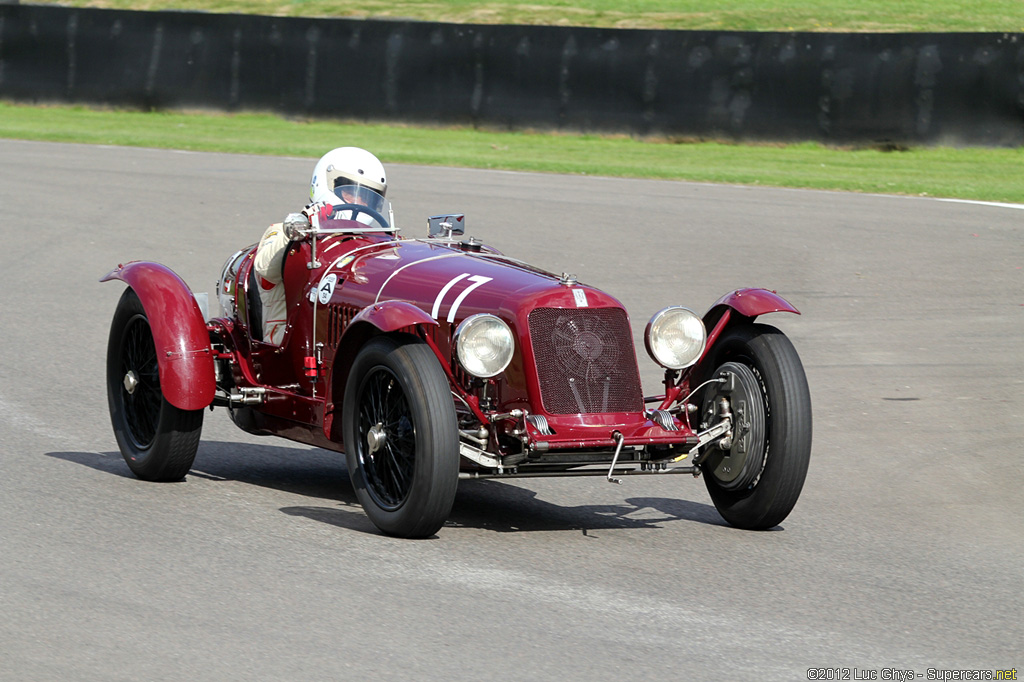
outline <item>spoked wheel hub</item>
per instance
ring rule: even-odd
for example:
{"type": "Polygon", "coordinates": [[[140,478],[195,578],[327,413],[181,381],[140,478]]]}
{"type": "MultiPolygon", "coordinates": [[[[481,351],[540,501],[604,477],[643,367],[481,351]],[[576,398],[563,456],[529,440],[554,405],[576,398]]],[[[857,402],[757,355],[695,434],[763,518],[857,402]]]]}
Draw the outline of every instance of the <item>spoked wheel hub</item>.
{"type": "Polygon", "coordinates": [[[383,428],[383,424],[378,423],[369,430],[367,434],[367,444],[369,454],[373,455],[386,445],[387,441],[387,435],[383,428]]]}
{"type": "Polygon", "coordinates": [[[416,453],[415,432],[407,399],[401,386],[389,368],[381,366],[373,369],[365,378],[361,387],[359,431],[363,434],[360,458],[366,480],[368,492],[383,509],[394,510],[402,506],[409,494],[413,481],[416,453]]]}
{"type": "Polygon", "coordinates": [[[125,424],[131,438],[138,447],[143,449],[150,446],[157,432],[162,399],[159,378],[159,371],[151,329],[147,319],[140,314],[130,320],[124,329],[122,362],[123,382],[123,400],[125,412],[125,424]]]}

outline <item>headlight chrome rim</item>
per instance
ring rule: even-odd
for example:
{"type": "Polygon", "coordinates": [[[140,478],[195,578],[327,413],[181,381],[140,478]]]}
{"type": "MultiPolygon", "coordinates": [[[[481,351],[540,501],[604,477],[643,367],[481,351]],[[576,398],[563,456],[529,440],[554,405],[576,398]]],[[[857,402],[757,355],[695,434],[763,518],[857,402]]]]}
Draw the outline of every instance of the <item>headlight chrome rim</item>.
{"type": "Polygon", "coordinates": [[[515,347],[515,338],[509,325],[495,315],[487,313],[478,313],[463,320],[457,327],[454,340],[456,355],[460,365],[471,375],[483,379],[491,378],[503,372],[511,362],[515,347]],[[507,338],[503,348],[493,347],[494,353],[489,357],[483,357],[473,351],[479,347],[480,342],[487,343],[479,335],[488,333],[488,327],[491,332],[504,333],[507,338]]]}
{"type": "Polygon", "coordinates": [[[669,306],[656,313],[648,323],[645,332],[645,346],[652,359],[661,366],[673,370],[679,370],[694,365],[704,353],[707,341],[707,334],[702,320],[694,311],[683,306],[669,306]],[[666,334],[680,330],[680,325],[689,326],[690,330],[682,330],[687,347],[680,350],[673,350],[668,341],[666,334]],[[699,344],[696,333],[699,329],[699,344]]]}

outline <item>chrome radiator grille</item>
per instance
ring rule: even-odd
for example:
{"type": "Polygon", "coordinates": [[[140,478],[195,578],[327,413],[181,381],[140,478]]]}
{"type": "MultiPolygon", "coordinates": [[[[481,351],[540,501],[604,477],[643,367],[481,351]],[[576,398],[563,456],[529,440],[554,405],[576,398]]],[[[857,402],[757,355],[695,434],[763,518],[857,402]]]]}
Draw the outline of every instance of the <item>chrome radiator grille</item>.
{"type": "Polygon", "coordinates": [[[643,410],[643,396],[629,322],[624,310],[617,308],[596,308],[561,309],[537,308],[529,314],[529,327],[544,408],[550,414],[567,414],[613,412],[635,412],[643,410]]]}

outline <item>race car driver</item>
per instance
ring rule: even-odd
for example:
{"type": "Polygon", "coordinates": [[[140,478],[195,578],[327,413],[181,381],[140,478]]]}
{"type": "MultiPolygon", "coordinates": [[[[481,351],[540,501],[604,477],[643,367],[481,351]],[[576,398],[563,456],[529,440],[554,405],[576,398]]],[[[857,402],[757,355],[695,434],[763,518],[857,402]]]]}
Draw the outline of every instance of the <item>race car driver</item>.
{"type": "MultiPolygon", "coordinates": [[[[302,211],[308,225],[316,217],[323,219],[329,217],[354,219],[367,225],[374,220],[368,213],[349,210],[335,210],[334,206],[342,204],[356,204],[365,206],[379,213],[383,210],[387,184],[385,169],[378,159],[368,151],[354,147],[340,147],[332,150],[323,156],[314,167],[310,188],[311,203],[302,211]]],[[[263,341],[279,346],[282,342],[287,322],[286,302],[283,279],[284,257],[290,242],[299,235],[289,233],[282,222],[268,227],[261,238],[254,262],[263,310],[263,341]]]]}

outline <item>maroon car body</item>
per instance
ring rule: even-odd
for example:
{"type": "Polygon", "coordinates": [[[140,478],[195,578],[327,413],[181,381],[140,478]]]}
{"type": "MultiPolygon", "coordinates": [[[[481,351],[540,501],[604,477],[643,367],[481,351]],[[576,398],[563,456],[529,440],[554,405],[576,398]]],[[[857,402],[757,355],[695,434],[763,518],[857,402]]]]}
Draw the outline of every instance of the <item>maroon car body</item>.
{"type": "Polygon", "coordinates": [[[129,285],[114,316],[108,352],[108,393],[114,429],[127,463],[140,478],[182,479],[194,459],[204,408],[225,407],[237,425],[249,432],[274,435],[346,453],[354,486],[371,519],[386,533],[413,537],[433,534],[445,522],[459,478],[598,475],[614,480],[626,474],[704,473],[715,504],[731,524],[752,529],[775,526],[791,511],[802,486],[810,450],[810,401],[802,368],[792,346],[778,330],[754,322],[760,314],[798,311],[774,291],[744,288],[721,297],[702,318],[708,333],[701,352],[683,369],[666,369],[663,393],[644,397],[629,318],[619,300],[568,275],[553,275],[449,232],[430,239],[401,238],[384,223],[375,230],[350,220],[327,220],[291,244],[282,268],[289,321],[280,347],[263,342],[252,245],[227,260],[217,286],[222,316],[206,316],[191,289],[167,267],[151,262],[129,262],[103,277],[129,285]],[[480,317],[502,333],[497,318],[510,329],[514,350],[495,376],[473,376],[458,359],[462,323],[480,317]]]}

